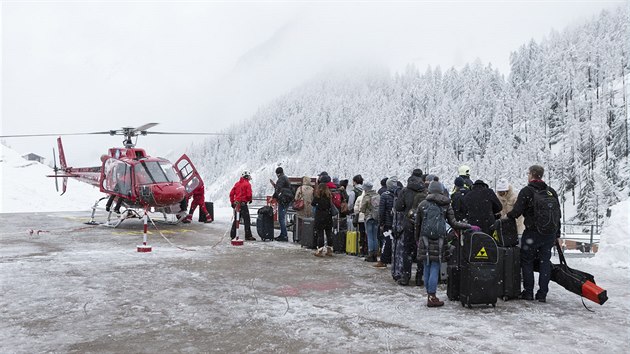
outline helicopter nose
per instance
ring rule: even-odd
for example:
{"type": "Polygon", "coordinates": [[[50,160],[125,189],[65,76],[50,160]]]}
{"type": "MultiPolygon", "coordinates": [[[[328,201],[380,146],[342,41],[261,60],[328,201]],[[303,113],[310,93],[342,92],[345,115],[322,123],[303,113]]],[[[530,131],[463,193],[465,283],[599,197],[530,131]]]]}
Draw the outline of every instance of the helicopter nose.
{"type": "Polygon", "coordinates": [[[152,186],[152,190],[155,202],[157,206],[166,206],[181,202],[185,195],[185,189],[182,185],[177,183],[172,184],[156,185],[152,186]]]}

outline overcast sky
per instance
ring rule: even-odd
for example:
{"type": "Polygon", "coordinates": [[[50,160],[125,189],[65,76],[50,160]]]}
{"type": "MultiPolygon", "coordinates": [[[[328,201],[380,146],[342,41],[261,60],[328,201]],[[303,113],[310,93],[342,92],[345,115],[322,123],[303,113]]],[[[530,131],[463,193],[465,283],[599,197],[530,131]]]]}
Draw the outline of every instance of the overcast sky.
{"type": "MultiPolygon", "coordinates": [[[[509,53],[533,38],[539,41],[553,29],[560,30],[592,18],[602,10],[615,8],[626,1],[489,1],[275,2],[179,2],[147,1],[125,2],[54,1],[20,2],[2,1],[2,134],[56,133],[102,131],[158,121],[157,131],[218,131],[251,116],[257,108],[321,72],[336,68],[382,66],[393,72],[413,63],[423,70],[426,66],[459,67],[478,58],[509,74],[509,53]]],[[[120,145],[121,137],[65,138],[66,157],[72,165],[95,164],[108,147],[120,145]]],[[[164,156],[174,147],[187,145],[190,137],[166,138],[155,136],[141,138],[140,143],[150,154],[164,156]]],[[[34,152],[50,159],[54,138],[7,140],[19,152],[34,152]]]]}

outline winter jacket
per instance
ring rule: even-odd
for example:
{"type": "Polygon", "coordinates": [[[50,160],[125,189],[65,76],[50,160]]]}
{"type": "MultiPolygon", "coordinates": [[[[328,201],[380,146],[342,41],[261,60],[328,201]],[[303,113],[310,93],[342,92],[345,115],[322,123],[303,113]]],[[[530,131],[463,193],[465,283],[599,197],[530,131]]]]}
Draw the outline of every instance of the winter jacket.
{"type": "Polygon", "coordinates": [[[464,181],[464,187],[470,190],[473,188],[473,182],[470,178],[469,176],[463,175],[458,176],[461,177],[464,181]]]}
{"type": "Polygon", "coordinates": [[[379,206],[379,226],[383,227],[384,230],[392,230],[393,218],[392,210],[394,206],[395,195],[396,187],[392,190],[388,190],[381,195],[379,206]]]}
{"type": "MultiPolygon", "coordinates": [[[[502,196],[497,193],[497,197],[502,205],[501,215],[502,219],[506,217],[508,212],[512,210],[516,201],[517,197],[511,185],[509,185],[508,190],[504,196],[502,196]]],[[[525,227],[524,224],[524,219],[521,215],[520,217],[516,219],[517,229],[518,234],[521,235],[523,232],[525,227]]]]}
{"type": "MultiPolygon", "coordinates": [[[[512,218],[517,218],[522,215],[524,216],[524,223],[525,229],[531,229],[536,230],[534,216],[535,218],[535,212],[533,203],[534,191],[532,188],[536,190],[542,190],[549,188],[550,191],[557,200],[558,197],[557,192],[552,188],[547,186],[545,182],[541,180],[533,180],[529,182],[528,186],[524,187],[519,193],[515,203],[513,209],[507,213],[507,217],[512,218]]],[[[559,226],[558,235],[561,229],[559,226]]]]}
{"type": "Polygon", "coordinates": [[[273,196],[278,202],[284,206],[289,205],[293,199],[293,195],[289,180],[287,176],[282,172],[278,177],[278,178],[275,184],[275,191],[273,196]],[[283,197],[290,194],[291,198],[285,198],[283,197]]]}
{"type": "MultiPolygon", "coordinates": [[[[453,210],[451,206],[451,202],[449,198],[442,194],[430,194],[419,204],[416,219],[417,230],[420,230],[423,220],[423,214],[422,209],[429,203],[434,203],[441,207],[445,208],[444,215],[447,222],[453,229],[469,229],[471,226],[465,223],[459,222],[455,219],[453,210]]],[[[423,261],[427,259],[427,249],[428,251],[428,256],[430,261],[440,261],[444,259],[444,255],[447,249],[446,233],[441,237],[442,241],[442,248],[439,247],[439,240],[428,239],[428,245],[425,244],[425,240],[421,236],[419,232],[416,232],[416,239],[418,243],[418,261],[423,261]]]]}
{"type": "Polygon", "coordinates": [[[238,202],[247,203],[252,201],[252,191],[250,183],[248,179],[241,177],[238,182],[236,182],[230,192],[230,200],[231,204],[238,202]]]}
{"type": "Polygon", "coordinates": [[[314,197],[311,203],[312,206],[316,207],[315,218],[315,228],[318,230],[322,230],[332,226],[332,221],[331,208],[332,202],[330,198],[320,197],[314,197]]]}
{"type": "Polygon", "coordinates": [[[353,212],[354,210],[354,214],[358,214],[358,219],[357,219],[359,223],[363,223],[365,220],[365,215],[362,211],[361,213],[360,207],[366,193],[362,192],[358,197],[355,202],[353,212]]]}
{"type": "Polygon", "coordinates": [[[365,220],[366,221],[372,219],[372,197],[379,195],[374,190],[370,190],[362,193],[362,201],[360,206],[359,211],[364,214],[365,220]]]}
{"type": "Polygon", "coordinates": [[[419,200],[423,200],[428,194],[424,183],[420,177],[414,176],[413,175],[409,177],[407,187],[402,189],[399,196],[396,201],[395,207],[396,211],[404,212],[406,221],[406,227],[413,227],[413,214],[414,200],[418,200],[415,195],[422,194],[419,200]]]}
{"type": "Polygon", "coordinates": [[[313,192],[314,194],[314,188],[310,185],[312,180],[308,177],[303,177],[302,184],[297,190],[294,200],[304,200],[304,208],[296,212],[297,216],[303,218],[308,217],[312,217],[312,210],[311,203],[314,197],[313,192]]]}
{"type": "Polygon", "coordinates": [[[502,206],[495,193],[484,184],[474,184],[472,190],[467,193],[463,199],[463,204],[465,208],[467,222],[473,225],[479,226],[484,233],[489,234],[491,233],[491,228],[495,221],[495,214],[497,214],[501,211],[502,206]]]}
{"type": "Polygon", "coordinates": [[[362,185],[355,185],[352,190],[348,191],[348,197],[349,195],[348,204],[348,208],[351,210],[355,209],[354,208],[354,204],[356,203],[356,199],[362,194],[363,189],[362,185]]]}
{"type": "Polygon", "coordinates": [[[452,193],[451,198],[451,205],[453,209],[455,217],[458,221],[463,221],[466,217],[466,210],[463,204],[463,198],[470,190],[465,187],[459,187],[452,193]]]}

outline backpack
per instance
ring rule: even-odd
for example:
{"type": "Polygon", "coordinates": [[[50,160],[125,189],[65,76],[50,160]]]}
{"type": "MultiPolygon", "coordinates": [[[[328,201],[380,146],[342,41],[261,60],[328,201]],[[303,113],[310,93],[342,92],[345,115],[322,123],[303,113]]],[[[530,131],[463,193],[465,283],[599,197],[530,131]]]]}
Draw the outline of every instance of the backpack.
{"type": "Polygon", "coordinates": [[[420,233],[421,236],[433,240],[437,240],[446,236],[447,232],[446,228],[445,209],[442,207],[431,201],[427,201],[422,208],[423,218],[420,233]]]}
{"type": "Polygon", "coordinates": [[[278,200],[280,204],[284,206],[288,205],[292,202],[294,198],[294,194],[291,188],[283,188],[280,193],[278,197],[278,200]]]}
{"type": "Polygon", "coordinates": [[[535,226],[538,232],[543,235],[554,235],[559,231],[560,223],[560,205],[558,200],[551,191],[547,188],[543,190],[538,190],[534,188],[530,187],[534,193],[533,199],[534,213],[534,220],[535,226]]]}
{"type": "Polygon", "coordinates": [[[369,219],[373,219],[374,220],[379,221],[379,214],[380,196],[378,193],[370,198],[370,200],[369,204],[371,209],[369,219]]]}
{"type": "Polygon", "coordinates": [[[417,208],[418,206],[422,201],[426,199],[427,194],[422,192],[416,192],[413,200],[411,209],[409,211],[407,216],[409,220],[415,223],[417,208]]]}
{"type": "Polygon", "coordinates": [[[404,231],[405,225],[405,213],[402,211],[397,211],[395,207],[398,197],[398,195],[395,195],[394,202],[394,206],[392,209],[392,213],[393,217],[392,226],[395,235],[399,235],[400,234],[404,231]]]}
{"type": "MultiPolygon", "coordinates": [[[[334,190],[331,190],[332,200],[332,204],[339,210],[343,209],[341,208],[343,199],[342,195],[340,191],[336,189],[332,189],[334,190]]],[[[346,204],[346,208],[347,210],[347,206],[346,204]]]]}

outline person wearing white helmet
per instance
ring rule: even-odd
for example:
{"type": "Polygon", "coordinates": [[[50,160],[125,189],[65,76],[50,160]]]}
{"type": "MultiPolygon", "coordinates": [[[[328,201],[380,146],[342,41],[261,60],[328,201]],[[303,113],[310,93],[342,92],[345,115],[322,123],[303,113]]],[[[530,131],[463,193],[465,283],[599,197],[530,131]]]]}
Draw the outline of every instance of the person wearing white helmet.
{"type": "Polygon", "coordinates": [[[459,178],[460,177],[464,180],[464,184],[467,189],[472,189],[473,185],[473,183],[470,177],[470,173],[471,169],[469,166],[465,165],[461,165],[458,169],[459,178]]]}
{"type": "Polygon", "coordinates": [[[245,240],[249,241],[253,241],[257,240],[253,236],[251,230],[251,223],[248,204],[252,202],[252,191],[250,182],[251,178],[251,173],[246,170],[242,172],[241,177],[235,184],[231,190],[229,195],[232,208],[234,209],[234,219],[231,230],[231,237],[233,240],[236,236],[236,229],[238,221],[237,217],[240,215],[244,222],[245,230],[245,240]]]}

